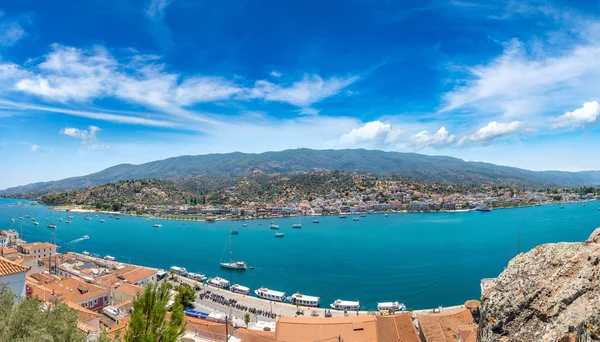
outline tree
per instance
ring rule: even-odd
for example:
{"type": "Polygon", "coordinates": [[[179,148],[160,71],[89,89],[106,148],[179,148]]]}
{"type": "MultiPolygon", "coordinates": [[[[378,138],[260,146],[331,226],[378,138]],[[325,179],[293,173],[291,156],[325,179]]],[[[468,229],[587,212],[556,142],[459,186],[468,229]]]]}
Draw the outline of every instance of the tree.
{"type": "Polygon", "coordinates": [[[168,322],[166,316],[169,309],[168,304],[170,297],[171,284],[164,282],[159,285],[151,283],[148,284],[143,294],[137,296],[133,301],[133,311],[130,317],[129,325],[124,337],[124,342],[174,342],[185,333],[185,322],[182,304],[176,302],[172,308],[171,316],[168,322]]]}
{"type": "Polygon", "coordinates": [[[250,324],[251,317],[249,312],[246,312],[244,315],[244,322],[248,328],[249,322],[250,324]]]}
{"type": "MultiPolygon", "coordinates": [[[[35,298],[22,298],[18,300],[13,292],[6,285],[0,288],[0,341],[10,341],[21,342],[36,341],[49,342],[53,341],[82,342],[86,341],[85,335],[81,331],[77,329],[77,312],[63,303],[57,303],[50,309],[43,308],[39,300],[35,298]]],[[[106,342],[106,337],[102,337],[97,341],[106,342]]]]}
{"type": "Polygon", "coordinates": [[[192,307],[192,305],[196,298],[196,292],[192,287],[188,286],[181,285],[177,287],[177,294],[175,300],[176,302],[181,304],[184,308],[188,308],[192,307]]]}

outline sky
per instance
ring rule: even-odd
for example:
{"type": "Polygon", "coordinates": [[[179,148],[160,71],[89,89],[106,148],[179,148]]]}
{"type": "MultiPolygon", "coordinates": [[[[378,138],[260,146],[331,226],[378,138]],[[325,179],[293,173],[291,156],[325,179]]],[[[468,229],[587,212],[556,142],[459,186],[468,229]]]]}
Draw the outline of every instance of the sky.
{"type": "Polygon", "coordinates": [[[578,170],[599,169],[600,63],[600,3],[589,1],[414,1],[366,0],[284,1],[100,0],[78,1],[0,0],[0,188],[87,174],[121,163],[141,163],[174,156],[238,151],[256,153],[304,147],[318,149],[362,148],[449,156],[537,170],[578,170]]]}

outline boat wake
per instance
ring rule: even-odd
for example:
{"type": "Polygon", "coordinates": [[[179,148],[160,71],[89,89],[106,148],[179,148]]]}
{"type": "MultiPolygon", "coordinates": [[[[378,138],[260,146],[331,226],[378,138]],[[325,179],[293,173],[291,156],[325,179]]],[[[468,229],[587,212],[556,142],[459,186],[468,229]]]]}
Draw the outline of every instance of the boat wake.
{"type": "Polygon", "coordinates": [[[89,237],[90,236],[86,235],[81,238],[76,239],[69,242],[71,244],[77,243],[85,240],[89,239],[89,237]]]}

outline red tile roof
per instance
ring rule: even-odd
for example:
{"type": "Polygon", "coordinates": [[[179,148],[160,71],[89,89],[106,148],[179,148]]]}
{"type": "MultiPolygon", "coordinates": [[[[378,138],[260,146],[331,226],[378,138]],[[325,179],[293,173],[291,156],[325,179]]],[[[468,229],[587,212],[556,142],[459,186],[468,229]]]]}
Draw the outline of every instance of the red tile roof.
{"type": "Polygon", "coordinates": [[[2,257],[0,257],[0,276],[4,276],[21,273],[27,272],[30,268],[18,264],[2,257]]]}

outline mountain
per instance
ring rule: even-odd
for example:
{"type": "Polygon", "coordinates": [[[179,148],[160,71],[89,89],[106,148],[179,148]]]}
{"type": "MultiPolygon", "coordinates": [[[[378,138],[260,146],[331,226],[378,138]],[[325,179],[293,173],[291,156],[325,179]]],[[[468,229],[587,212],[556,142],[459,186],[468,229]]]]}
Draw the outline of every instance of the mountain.
{"type": "Polygon", "coordinates": [[[0,191],[0,195],[4,195],[59,190],[71,190],[123,180],[150,178],[167,179],[201,175],[213,177],[232,178],[256,174],[294,173],[335,170],[376,174],[396,174],[426,181],[483,184],[502,184],[520,186],[533,186],[554,185],[571,186],[594,185],[600,184],[600,171],[575,172],[545,171],[539,172],[478,162],[469,162],[456,158],[444,156],[431,156],[413,153],[388,152],[362,149],[328,150],[296,149],[277,152],[269,152],[254,154],[235,152],[233,153],[175,157],[138,165],[120,164],[92,174],[55,181],[35,183],[11,188],[0,191]]]}

